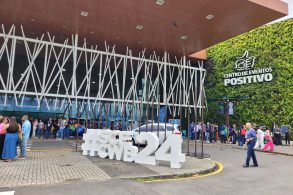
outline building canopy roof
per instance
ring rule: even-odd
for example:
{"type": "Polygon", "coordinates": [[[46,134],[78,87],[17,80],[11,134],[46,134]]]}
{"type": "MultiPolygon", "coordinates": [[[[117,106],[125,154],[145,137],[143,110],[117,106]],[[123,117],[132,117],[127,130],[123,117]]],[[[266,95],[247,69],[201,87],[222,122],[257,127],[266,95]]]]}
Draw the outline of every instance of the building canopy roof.
{"type": "MultiPolygon", "coordinates": [[[[162,0],[45,0],[2,0],[0,3],[0,22],[5,25],[6,29],[13,24],[17,26],[23,25],[27,37],[34,38],[39,37],[44,33],[50,32],[51,35],[55,35],[56,42],[64,42],[68,37],[71,41],[71,34],[79,34],[80,40],[86,39],[89,44],[96,44],[103,47],[105,41],[110,44],[116,44],[117,50],[121,47],[121,52],[125,51],[125,47],[127,46],[134,51],[140,51],[146,47],[148,51],[155,51],[159,53],[166,51],[174,55],[189,55],[204,49],[235,36],[282,17],[288,13],[288,8],[287,4],[279,0],[162,0]]],[[[18,28],[18,34],[20,34],[20,28],[18,28]]]]}

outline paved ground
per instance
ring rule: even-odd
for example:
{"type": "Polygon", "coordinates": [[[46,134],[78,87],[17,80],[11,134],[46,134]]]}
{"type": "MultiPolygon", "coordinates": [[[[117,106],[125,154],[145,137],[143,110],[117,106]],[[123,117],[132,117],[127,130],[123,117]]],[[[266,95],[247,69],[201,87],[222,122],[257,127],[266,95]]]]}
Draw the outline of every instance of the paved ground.
{"type": "Polygon", "coordinates": [[[82,156],[81,151],[75,152],[68,141],[48,140],[34,140],[31,147],[27,160],[16,160],[10,163],[0,162],[0,187],[25,186],[30,185],[63,183],[61,182],[80,180],[101,180],[113,178],[163,177],[166,177],[182,175],[187,176],[201,173],[207,171],[211,171],[216,167],[215,162],[205,159],[200,159],[187,157],[182,169],[171,169],[168,162],[162,162],[157,166],[153,166],[106,159],[101,159],[97,157],[90,157],[82,156]]]}
{"type": "Polygon", "coordinates": [[[94,181],[90,181],[70,182],[54,185],[48,185],[25,187],[20,187],[12,188],[0,189],[0,191],[11,191],[15,192],[15,195],[74,195],[131,195],[158,195],[162,194],[155,191],[151,189],[146,185],[127,180],[119,179],[112,179],[114,180],[94,181]]]}
{"type": "Polygon", "coordinates": [[[86,158],[75,152],[68,152],[60,151],[56,152],[30,152],[27,160],[17,160],[13,162],[7,163],[0,161],[0,187],[22,186],[38,184],[49,184],[58,183],[70,180],[84,180],[88,179],[93,180],[104,179],[108,179],[109,177],[106,173],[97,167],[90,161],[86,158]]]}
{"type": "Polygon", "coordinates": [[[52,150],[56,149],[56,150],[60,149],[65,150],[72,150],[73,148],[73,147],[70,143],[66,141],[57,140],[53,139],[55,140],[36,139],[32,142],[31,149],[32,151],[37,150],[52,150]]]}
{"type": "Polygon", "coordinates": [[[120,179],[114,179],[94,181],[68,181],[62,184],[50,185],[43,185],[22,187],[6,188],[1,188],[0,191],[14,191],[18,194],[24,195],[28,194],[32,195],[41,193],[44,194],[100,194],[150,194],[154,195],[159,194],[163,195],[193,194],[217,194],[242,195],[276,194],[293,194],[293,171],[292,167],[293,157],[275,154],[256,152],[260,167],[256,168],[242,168],[246,154],[246,150],[238,150],[227,148],[222,148],[207,146],[204,151],[212,156],[212,158],[223,163],[225,167],[223,172],[213,176],[162,182],[148,183],[137,183],[130,180],[120,179]]]}
{"type": "Polygon", "coordinates": [[[89,160],[78,152],[74,152],[71,148],[71,145],[64,141],[48,140],[35,140],[31,145],[27,160],[16,160],[12,162],[8,162],[0,161],[0,187],[23,186],[41,184],[51,184],[74,180],[98,180],[111,178],[107,174],[96,166],[89,160]]]}
{"type": "Polygon", "coordinates": [[[184,194],[189,193],[193,190],[196,194],[275,194],[293,194],[293,172],[292,165],[293,157],[257,152],[256,154],[260,167],[256,168],[242,168],[241,166],[244,162],[246,151],[242,150],[236,150],[225,148],[206,147],[205,149],[206,153],[210,154],[213,158],[224,164],[225,168],[223,172],[217,175],[196,180],[182,180],[159,183],[146,184],[151,188],[159,192],[165,192],[162,194],[175,194],[179,193],[184,194]]]}
{"type": "MultiPolygon", "coordinates": [[[[284,141],[284,145],[278,146],[275,145],[274,148],[274,152],[280,154],[289,155],[293,156],[293,140],[291,143],[291,146],[287,145],[286,146],[284,141]]],[[[213,143],[204,143],[205,146],[214,147],[225,148],[238,149],[242,149],[246,150],[246,146],[240,146],[231,144],[213,143]]],[[[194,141],[193,139],[190,143],[190,147],[194,147],[194,141]]],[[[197,144],[199,147],[201,144],[200,140],[197,144]]],[[[186,140],[185,143],[186,145],[186,140]]],[[[185,152],[187,151],[186,149],[185,152]]],[[[263,150],[262,152],[264,152],[263,150]]]]}
{"type": "Polygon", "coordinates": [[[208,171],[208,172],[212,171],[215,167],[215,162],[207,159],[199,159],[191,157],[186,157],[186,161],[183,165],[181,169],[172,169],[169,167],[169,163],[165,162],[160,162],[160,165],[154,166],[150,165],[146,165],[134,163],[130,163],[121,161],[117,161],[113,160],[109,161],[109,159],[103,159],[95,157],[88,157],[95,165],[101,169],[106,173],[113,178],[137,178],[160,177],[183,176],[188,176],[202,173],[208,171]]]}

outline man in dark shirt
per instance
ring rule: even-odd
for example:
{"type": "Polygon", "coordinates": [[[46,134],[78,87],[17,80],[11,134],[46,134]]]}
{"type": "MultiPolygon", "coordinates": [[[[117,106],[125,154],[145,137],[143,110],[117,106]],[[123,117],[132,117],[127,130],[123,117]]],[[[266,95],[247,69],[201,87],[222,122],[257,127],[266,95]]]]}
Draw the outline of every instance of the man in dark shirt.
{"type": "Polygon", "coordinates": [[[253,163],[252,167],[258,167],[258,163],[255,155],[254,148],[254,147],[256,143],[256,133],[254,129],[252,127],[251,123],[247,123],[246,125],[246,129],[248,129],[248,133],[246,134],[247,150],[247,155],[246,162],[243,166],[244,168],[249,167],[249,163],[251,158],[253,159],[253,163]]]}

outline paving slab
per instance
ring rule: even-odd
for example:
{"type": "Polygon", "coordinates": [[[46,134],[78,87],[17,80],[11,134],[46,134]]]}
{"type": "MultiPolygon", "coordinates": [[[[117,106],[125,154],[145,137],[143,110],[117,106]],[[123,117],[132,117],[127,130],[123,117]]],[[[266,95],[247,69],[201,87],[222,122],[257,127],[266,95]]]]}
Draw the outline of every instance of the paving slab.
{"type": "Polygon", "coordinates": [[[202,159],[186,156],[186,162],[184,162],[182,168],[178,169],[173,169],[169,167],[169,162],[160,161],[160,164],[155,166],[151,165],[147,165],[141,164],[118,161],[106,159],[102,159],[98,157],[88,157],[93,163],[104,171],[109,175],[114,178],[134,179],[137,178],[160,178],[181,177],[186,177],[194,175],[214,171],[217,167],[215,162],[209,159],[202,159]]]}
{"type": "MultiPolygon", "coordinates": [[[[290,156],[293,156],[293,141],[292,141],[290,146],[288,145],[282,144],[284,145],[275,145],[274,148],[274,152],[267,151],[263,151],[259,149],[256,149],[256,151],[261,152],[265,152],[278,154],[290,156]]],[[[237,145],[226,143],[208,143],[204,142],[205,147],[206,146],[215,147],[223,148],[238,149],[246,150],[248,148],[244,145],[245,146],[239,146],[236,144],[237,145]]],[[[201,142],[201,141],[198,141],[197,144],[200,148],[201,142]]],[[[190,145],[194,145],[194,141],[190,143],[190,145]]],[[[185,140],[184,145],[187,145],[186,141],[185,140]]]]}
{"type": "Polygon", "coordinates": [[[160,165],[154,166],[107,159],[103,159],[96,157],[83,156],[81,151],[75,151],[72,146],[73,142],[62,140],[34,140],[31,149],[28,153],[28,158],[24,160],[17,159],[11,162],[0,161],[0,188],[6,187],[10,188],[11,187],[37,185],[45,185],[60,184],[66,182],[95,181],[101,181],[111,179],[123,179],[146,178],[165,178],[178,176],[181,177],[185,177],[193,175],[212,171],[217,167],[215,162],[208,159],[200,159],[192,157],[186,157],[186,161],[181,169],[171,169],[168,162],[160,161],[160,165]]]}
{"type": "Polygon", "coordinates": [[[48,152],[30,152],[26,160],[17,160],[10,162],[0,161],[0,187],[25,186],[29,185],[48,184],[52,184],[75,180],[102,180],[111,178],[104,171],[100,169],[96,166],[90,161],[79,153],[75,152],[57,151],[52,151],[48,152]]]}
{"type": "Polygon", "coordinates": [[[66,149],[68,150],[73,149],[73,147],[69,141],[65,140],[56,140],[48,139],[50,140],[42,139],[34,139],[32,142],[31,146],[31,150],[47,150],[62,149],[62,150],[66,149]]]}

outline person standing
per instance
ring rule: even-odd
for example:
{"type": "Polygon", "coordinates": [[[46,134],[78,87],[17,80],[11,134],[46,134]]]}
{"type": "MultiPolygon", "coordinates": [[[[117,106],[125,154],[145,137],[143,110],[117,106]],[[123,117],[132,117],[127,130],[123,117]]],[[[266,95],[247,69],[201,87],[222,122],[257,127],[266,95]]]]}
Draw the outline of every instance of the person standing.
{"type": "MultiPolygon", "coordinates": [[[[117,128],[118,130],[122,131],[123,127],[122,122],[123,121],[119,120],[117,128]]],[[[106,125],[103,125],[104,123],[102,121],[102,127],[104,130],[104,126],[106,125]]]]}
{"type": "Polygon", "coordinates": [[[203,142],[205,139],[206,131],[207,127],[206,129],[206,124],[203,122],[201,122],[201,133],[202,137],[201,138],[203,142]]]}
{"type": "Polygon", "coordinates": [[[19,137],[19,133],[21,132],[21,128],[19,124],[17,122],[15,116],[11,117],[8,125],[7,126],[7,131],[5,137],[4,145],[3,149],[2,158],[6,162],[11,162],[12,160],[13,159],[17,157],[17,144],[19,137]]]}
{"type": "Polygon", "coordinates": [[[210,141],[212,143],[214,143],[215,137],[215,125],[212,124],[211,126],[211,130],[210,141]]]}
{"type": "Polygon", "coordinates": [[[58,119],[53,119],[52,124],[52,130],[53,138],[56,139],[58,137],[59,127],[58,119]]]}
{"type": "Polygon", "coordinates": [[[216,125],[214,126],[215,136],[215,142],[216,144],[219,140],[219,129],[218,125],[216,125]]]}
{"type": "Polygon", "coordinates": [[[236,144],[237,134],[237,129],[236,124],[233,124],[232,127],[232,133],[231,131],[232,139],[232,144],[235,145],[236,144]]]}
{"type": "Polygon", "coordinates": [[[252,167],[258,167],[258,164],[254,150],[254,147],[256,143],[256,133],[254,129],[252,127],[251,123],[247,123],[246,125],[246,129],[248,130],[246,137],[247,147],[247,153],[246,162],[243,166],[244,168],[249,167],[249,164],[251,157],[253,161],[253,163],[252,167]]]}
{"type": "Polygon", "coordinates": [[[66,125],[66,120],[65,119],[61,119],[59,123],[58,138],[56,138],[60,140],[64,139],[64,129],[66,125]]]}
{"type": "Polygon", "coordinates": [[[210,143],[210,137],[211,127],[209,121],[206,126],[205,136],[206,142],[206,143],[210,143]]]}
{"type": "Polygon", "coordinates": [[[36,138],[37,131],[38,127],[39,124],[37,119],[35,119],[33,123],[33,127],[32,138],[36,138]]]}
{"type": "Polygon", "coordinates": [[[202,127],[201,123],[199,122],[197,126],[197,140],[200,140],[201,139],[201,135],[202,127]]]}
{"type": "Polygon", "coordinates": [[[274,151],[274,145],[272,139],[270,130],[266,130],[265,135],[264,137],[267,142],[265,146],[263,148],[264,151],[267,151],[268,147],[269,147],[272,152],[274,151]]]}
{"type": "Polygon", "coordinates": [[[45,135],[45,139],[47,139],[48,140],[51,134],[51,130],[53,125],[52,122],[52,118],[49,118],[48,122],[46,124],[45,135]]]}
{"type": "Polygon", "coordinates": [[[286,128],[285,131],[285,144],[290,146],[290,127],[288,126],[284,127],[286,128]]]}
{"type": "Polygon", "coordinates": [[[261,151],[264,147],[264,136],[265,136],[263,131],[259,128],[258,127],[257,134],[257,139],[254,149],[259,149],[260,146],[261,151]]]}
{"type": "Polygon", "coordinates": [[[0,157],[2,160],[2,155],[4,144],[6,131],[7,127],[8,119],[6,117],[0,116],[0,157]]]}
{"type": "Polygon", "coordinates": [[[197,123],[194,123],[194,127],[192,131],[194,139],[195,140],[199,139],[197,137],[198,127],[197,123]]]}
{"type": "Polygon", "coordinates": [[[20,147],[21,153],[21,155],[19,159],[25,159],[27,156],[27,142],[29,139],[29,137],[31,129],[31,124],[29,120],[28,121],[28,116],[26,115],[25,114],[22,118],[22,122],[23,122],[21,130],[22,132],[22,138],[20,147]]]}
{"type": "Polygon", "coordinates": [[[233,132],[234,134],[233,127],[231,126],[226,127],[228,128],[228,138],[227,142],[231,144],[233,143],[233,132]]]}
{"type": "Polygon", "coordinates": [[[66,121],[64,131],[64,139],[69,139],[70,134],[69,133],[69,127],[71,123],[70,122],[69,118],[67,118],[66,121]]]}
{"type": "Polygon", "coordinates": [[[191,122],[189,126],[189,130],[188,134],[190,134],[186,136],[189,136],[190,140],[193,140],[194,138],[194,125],[195,127],[194,122],[191,122]]]}
{"type": "Polygon", "coordinates": [[[280,129],[277,125],[274,127],[274,144],[277,145],[282,145],[282,139],[280,129]]]}
{"type": "Polygon", "coordinates": [[[38,127],[38,137],[42,139],[44,134],[44,124],[42,120],[39,120],[38,127]]]}
{"type": "Polygon", "coordinates": [[[226,143],[227,135],[227,131],[228,131],[225,125],[221,127],[220,134],[221,143],[226,143]]]}
{"type": "Polygon", "coordinates": [[[238,139],[238,142],[239,146],[243,146],[245,143],[245,141],[246,129],[244,124],[241,130],[240,128],[238,139]]]}

